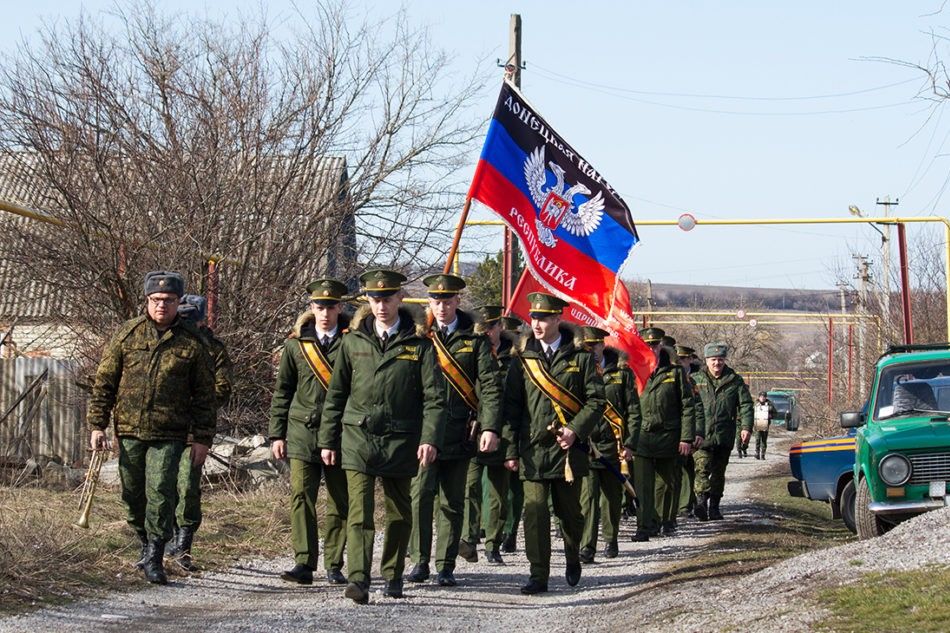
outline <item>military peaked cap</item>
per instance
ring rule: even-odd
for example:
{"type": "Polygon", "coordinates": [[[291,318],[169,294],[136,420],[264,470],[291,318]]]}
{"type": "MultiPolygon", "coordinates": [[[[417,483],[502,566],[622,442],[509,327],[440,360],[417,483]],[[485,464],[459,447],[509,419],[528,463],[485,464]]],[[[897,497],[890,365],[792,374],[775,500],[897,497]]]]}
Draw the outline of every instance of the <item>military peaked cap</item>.
{"type": "Polygon", "coordinates": [[[728,347],[725,343],[707,343],[704,348],[704,358],[721,357],[727,357],[728,347]]]}
{"type": "Polygon", "coordinates": [[[683,345],[676,345],[675,350],[678,357],[683,358],[690,358],[695,354],[695,350],[693,348],[683,345]]]}
{"type": "Polygon", "coordinates": [[[170,293],[175,294],[180,298],[184,293],[185,282],[181,274],[171,271],[153,271],[146,274],[144,278],[144,295],[147,296],[157,293],[170,293]]]}
{"type": "Polygon", "coordinates": [[[663,329],[656,327],[650,327],[639,330],[640,335],[646,344],[655,344],[660,343],[665,335],[665,331],[663,329]]]}
{"type": "Polygon", "coordinates": [[[309,294],[310,301],[318,305],[331,306],[336,304],[342,301],[348,290],[345,284],[333,278],[324,278],[313,281],[305,287],[309,294]]]}
{"type": "Polygon", "coordinates": [[[610,335],[610,333],[600,328],[589,326],[584,326],[582,329],[582,339],[584,343],[592,344],[601,343],[610,335]]]}
{"type": "Polygon", "coordinates": [[[673,348],[676,346],[676,341],[674,337],[668,335],[664,335],[661,339],[661,344],[673,348]]]}
{"type": "Polygon", "coordinates": [[[423,279],[423,283],[428,289],[428,293],[431,298],[438,299],[446,299],[457,295],[460,291],[466,287],[466,282],[461,277],[450,274],[438,274],[428,276],[423,279]]]}
{"type": "Polygon", "coordinates": [[[497,322],[501,320],[504,308],[502,306],[490,305],[483,305],[476,308],[476,310],[482,323],[488,324],[497,322]]]}
{"type": "Polygon", "coordinates": [[[502,319],[505,331],[516,331],[524,324],[518,317],[512,316],[503,316],[502,319]]]}
{"type": "Polygon", "coordinates": [[[359,277],[361,284],[361,290],[370,297],[379,298],[390,296],[402,289],[402,286],[408,279],[402,274],[396,271],[388,269],[373,269],[365,272],[359,277]]]}
{"type": "Polygon", "coordinates": [[[569,304],[565,301],[553,295],[540,292],[534,292],[527,295],[529,303],[529,315],[533,318],[542,318],[554,315],[560,315],[569,304]]]}

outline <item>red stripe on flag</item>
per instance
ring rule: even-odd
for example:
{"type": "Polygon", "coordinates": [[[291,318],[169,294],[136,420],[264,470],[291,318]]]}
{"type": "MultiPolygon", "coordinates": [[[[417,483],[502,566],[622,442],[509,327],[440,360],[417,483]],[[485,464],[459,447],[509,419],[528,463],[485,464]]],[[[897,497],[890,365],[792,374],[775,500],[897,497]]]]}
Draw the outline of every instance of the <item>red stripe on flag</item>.
{"type": "Polygon", "coordinates": [[[537,211],[533,203],[499,171],[486,161],[480,160],[470,190],[470,195],[496,212],[509,227],[518,235],[526,252],[529,266],[536,277],[556,292],[570,298],[599,317],[606,318],[617,278],[614,272],[574,248],[562,239],[555,248],[548,248],[540,243],[535,225],[537,211]]]}

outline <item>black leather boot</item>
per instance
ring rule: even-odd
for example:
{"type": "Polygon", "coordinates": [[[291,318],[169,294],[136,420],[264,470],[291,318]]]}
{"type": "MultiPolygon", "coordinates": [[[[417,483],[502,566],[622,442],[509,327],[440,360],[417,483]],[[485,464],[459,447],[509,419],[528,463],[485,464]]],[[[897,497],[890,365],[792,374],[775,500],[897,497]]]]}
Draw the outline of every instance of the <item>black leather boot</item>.
{"type": "Polygon", "coordinates": [[[194,536],[194,528],[190,527],[181,527],[178,531],[175,550],[175,560],[182,569],[187,572],[191,572],[195,570],[191,553],[192,544],[194,536]]]}
{"type": "Polygon", "coordinates": [[[146,578],[150,583],[164,585],[168,583],[167,577],[163,565],[163,560],[166,541],[159,539],[149,539],[148,544],[145,563],[143,568],[146,578]]]}
{"type": "Polygon", "coordinates": [[[143,569],[148,555],[148,540],[146,536],[139,536],[141,544],[140,556],[134,566],[139,569],[143,569]]]}
{"type": "Polygon", "coordinates": [[[708,509],[709,497],[707,493],[698,494],[693,511],[697,519],[701,521],[709,521],[709,513],[708,509]]]}
{"type": "Polygon", "coordinates": [[[173,528],[173,533],[171,538],[166,547],[165,556],[172,558],[176,557],[179,551],[179,547],[180,529],[176,524],[173,528]]]}
{"type": "Polygon", "coordinates": [[[503,541],[501,551],[507,553],[514,553],[516,550],[516,534],[507,534],[503,536],[503,541]]]}
{"type": "Polygon", "coordinates": [[[709,500],[709,520],[721,520],[724,518],[721,512],[719,507],[721,496],[711,496],[709,500]]]}

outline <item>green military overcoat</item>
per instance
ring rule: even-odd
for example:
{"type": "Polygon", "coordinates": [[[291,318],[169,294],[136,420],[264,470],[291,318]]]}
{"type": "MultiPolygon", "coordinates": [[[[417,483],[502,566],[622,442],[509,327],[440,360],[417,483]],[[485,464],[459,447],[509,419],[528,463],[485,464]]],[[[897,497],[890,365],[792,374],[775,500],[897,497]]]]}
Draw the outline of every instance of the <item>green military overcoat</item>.
{"type": "Polygon", "coordinates": [[[649,378],[639,399],[641,418],[635,425],[626,445],[638,456],[657,458],[668,458],[677,456],[679,442],[692,443],[695,436],[694,393],[681,366],[670,358],[666,348],[661,350],[657,366],[649,378]]]}
{"type": "MultiPolygon", "coordinates": [[[[318,343],[313,312],[307,311],[298,317],[291,334],[284,343],[271,405],[268,435],[271,440],[280,439],[287,441],[287,457],[310,462],[319,462],[321,458],[318,437],[326,391],[314,374],[301,348],[301,341],[318,343]]],[[[342,343],[343,334],[349,324],[349,317],[341,313],[338,323],[337,332],[324,352],[331,366],[333,366],[342,343]]]]}
{"type": "MultiPolygon", "coordinates": [[[[635,378],[631,368],[620,364],[618,351],[608,347],[604,349],[604,364],[602,377],[604,384],[606,401],[611,403],[623,419],[622,440],[630,437],[639,422],[640,416],[640,407],[635,378]]],[[[604,417],[602,423],[591,433],[590,442],[594,444],[602,455],[614,463],[619,463],[619,453],[618,444],[612,427],[604,417]]],[[[591,468],[606,468],[599,461],[591,460],[591,468]]]]}
{"type": "MultiPolygon", "coordinates": [[[[483,431],[492,431],[500,436],[502,428],[501,407],[501,381],[491,349],[491,343],[485,336],[475,333],[472,316],[463,311],[457,310],[457,327],[444,342],[447,349],[468,377],[475,385],[478,398],[478,423],[483,431]]],[[[439,454],[439,460],[450,460],[472,457],[475,453],[478,441],[477,436],[472,443],[467,436],[468,421],[472,412],[457,391],[445,380],[445,397],[447,404],[447,416],[441,450],[439,454]]]]}
{"type": "MultiPolygon", "coordinates": [[[[514,340],[504,332],[501,335],[499,346],[493,353],[493,363],[499,382],[499,398],[503,406],[503,399],[504,383],[514,350],[514,340]]],[[[499,445],[497,450],[489,453],[478,451],[475,457],[477,463],[488,466],[502,466],[505,460],[509,443],[509,434],[504,431],[503,415],[500,415],[499,424],[502,431],[500,437],[499,445]]]]}
{"type": "Polygon", "coordinates": [[[324,407],[318,435],[318,447],[342,452],[341,468],[375,476],[394,478],[413,477],[418,471],[417,449],[420,444],[430,444],[441,450],[445,423],[445,386],[436,362],[431,340],[417,333],[413,316],[404,308],[399,309],[399,328],[384,350],[374,327],[375,318],[363,307],[357,314],[338,352],[324,407]]]}
{"type": "Polygon", "coordinates": [[[731,446],[735,443],[737,424],[741,429],[751,431],[753,426],[753,402],[748,387],[742,378],[726,365],[719,379],[715,379],[706,368],[692,375],[703,403],[706,425],[703,448],[731,446]]]}
{"type": "MultiPolygon", "coordinates": [[[[528,480],[565,479],[565,462],[569,459],[575,479],[579,481],[589,471],[589,459],[583,451],[572,449],[565,451],[557,444],[555,435],[547,427],[553,424],[558,428],[561,424],[550,399],[527,378],[523,359],[537,358],[546,364],[540,341],[532,337],[526,340],[518,358],[512,360],[507,377],[505,391],[505,416],[510,442],[506,449],[508,459],[520,459],[520,478],[528,480]]],[[[567,427],[575,433],[579,441],[586,442],[594,429],[602,420],[604,405],[604,386],[592,354],[574,345],[571,329],[562,326],[560,345],[548,368],[552,377],[584,404],[580,411],[573,416],[566,412],[567,427]]]]}
{"type": "Polygon", "coordinates": [[[164,333],[159,333],[153,321],[145,315],[124,323],[108,344],[98,367],[87,411],[87,423],[104,431],[112,419],[117,436],[127,436],[146,441],[187,440],[190,431],[195,442],[211,446],[216,427],[215,384],[212,361],[205,343],[194,325],[178,317],[164,333]]]}

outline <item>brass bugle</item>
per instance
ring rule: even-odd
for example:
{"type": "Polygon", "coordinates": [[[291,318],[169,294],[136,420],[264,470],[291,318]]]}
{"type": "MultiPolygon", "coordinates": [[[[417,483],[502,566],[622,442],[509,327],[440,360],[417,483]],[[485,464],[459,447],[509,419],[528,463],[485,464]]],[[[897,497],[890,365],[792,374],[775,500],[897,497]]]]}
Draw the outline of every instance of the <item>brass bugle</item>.
{"type": "Polygon", "coordinates": [[[89,519],[96,488],[98,484],[101,469],[108,451],[104,449],[93,450],[90,462],[83,485],[79,505],[81,513],[79,518],[73,525],[83,529],[88,529],[89,525],[89,519]]]}

